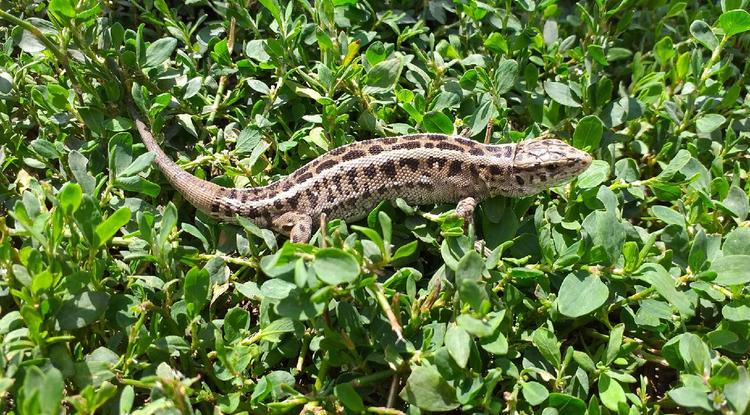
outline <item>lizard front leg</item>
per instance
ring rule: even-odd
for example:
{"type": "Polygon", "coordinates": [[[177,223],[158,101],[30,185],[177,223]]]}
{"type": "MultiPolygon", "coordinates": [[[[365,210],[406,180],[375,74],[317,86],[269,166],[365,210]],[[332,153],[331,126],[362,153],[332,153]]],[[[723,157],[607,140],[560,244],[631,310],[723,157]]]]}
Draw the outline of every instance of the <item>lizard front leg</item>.
{"type": "Polygon", "coordinates": [[[312,217],[303,213],[293,212],[286,212],[273,221],[276,228],[289,235],[290,241],[294,243],[304,243],[308,242],[312,234],[312,217]]]}
{"type": "Polygon", "coordinates": [[[457,205],[456,210],[457,215],[464,220],[464,228],[468,229],[469,224],[472,223],[474,211],[476,207],[476,200],[472,197],[467,197],[460,200],[457,205]]]}
{"type": "MultiPolygon", "coordinates": [[[[460,200],[456,208],[456,214],[464,220],[464,230],[467,231],[471,223],[473,223],[473,214],[476,207],[476,200],[471,197],[467,197],[460,200]]],[[[493,252],[484,246],[484,241],[476,241],[474,246],[477,251],[484,254],[486,258],[493,252]]]]}

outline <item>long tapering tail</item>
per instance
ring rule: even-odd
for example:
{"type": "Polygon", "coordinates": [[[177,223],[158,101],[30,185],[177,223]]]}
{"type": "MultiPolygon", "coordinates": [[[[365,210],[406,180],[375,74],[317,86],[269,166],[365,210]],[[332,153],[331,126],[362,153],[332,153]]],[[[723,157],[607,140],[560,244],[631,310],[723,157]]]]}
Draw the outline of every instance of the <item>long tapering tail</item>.
{"type": "Polygon", "coordinates": [[[142,140],[149,151],[155,154],[155,161],[157,165],[162,172],[175,189],[179,191],[187,201],[197,208],[209,214],[216,201],[227,189],[210,182],[201,179],[185,171],[166,155],[154,138],[150,130],[144,121],[140,113],[131,102],[128,102],[128,107],[131,117],[135,120],[136,127],[142,140]]]}

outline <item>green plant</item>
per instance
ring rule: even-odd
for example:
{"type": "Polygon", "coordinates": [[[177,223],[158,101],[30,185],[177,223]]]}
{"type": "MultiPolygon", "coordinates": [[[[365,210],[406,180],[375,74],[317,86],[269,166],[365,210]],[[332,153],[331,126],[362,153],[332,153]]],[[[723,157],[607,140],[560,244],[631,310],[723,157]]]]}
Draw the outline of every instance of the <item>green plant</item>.
{"type": "Polygon", "coordinates": [[[750,16],[746,1],[698,2],[593,1],[574,5],[553,1],[432,1],[389,4],[361,1],[240,2],[235,0],[101,2],[93,0],[0,2],[0,299],[0,409],[16,413],[196,413],[346,412],[401,413],[458,410],[472,413],[653,414],[671,411],[749,413],[750,249],[748,158],[750,16]],[[126,93],[147,110],[154,131],[165,138],[163,147],[188,171],[227,186],[262,186],[329,150],[353,140],[418,131],[452,133],[465,126],[480,141],[489,121],[495,124],[492,142],[518,141],[548,131],[595,155],[594,165],[574,182],[531,198],[484,201],[467,235],[449,206],[423,207],[381,204],[359,225],[330,220],[310,245],[292,245],[245,219],[234,225],[217,223],[188,206],[154,169],[122,104],[126,93]],[[493,252],[487,258],[472,249],[479,236],[493,252]],[[130,91],[121,84],[118,66],[135,82],[130,91]]]}

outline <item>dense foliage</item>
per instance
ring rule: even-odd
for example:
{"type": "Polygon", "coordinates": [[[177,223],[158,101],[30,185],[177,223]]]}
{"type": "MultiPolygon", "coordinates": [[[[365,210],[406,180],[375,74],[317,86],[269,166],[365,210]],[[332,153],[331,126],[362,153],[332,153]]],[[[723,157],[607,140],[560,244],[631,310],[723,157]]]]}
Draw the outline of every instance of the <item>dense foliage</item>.
{"type": "Polygon", "coordinates": [[[472,413],[653,414],[668,412],[749,413],[750,389],[747,360],[750,350],[750,224],[748,220],[750,21],[746,2],[600,0],[587,2],[443,0],[382,2],[358,0],[165,1],[21,0],[0,3],[0,411],[24,414],[70,412],[111,414],[332,412],[397,414],[455,410],[472,413]],[[139,140],[124,104],[128,95],[146,114],[168,153],[188,171],[227,186],[258,186],[270,183],[330,149],[356,140],[413,132],[454,133],[465,128],[480,142],[488,122],[494,125],[491,142],[514,142],[549,132],[595,155],[594,165],[573,182],[526,199],[497,198],[482,203],[467,234],[450,206],[379,205],[364,222],[348,225],[332,219],[310,244],[292,244],[247,220],[234,225],[219,223],[192,208],[168,185],[139,140]],[[474,240],[483,240],[491,255],[474,251],[474,240]]]}

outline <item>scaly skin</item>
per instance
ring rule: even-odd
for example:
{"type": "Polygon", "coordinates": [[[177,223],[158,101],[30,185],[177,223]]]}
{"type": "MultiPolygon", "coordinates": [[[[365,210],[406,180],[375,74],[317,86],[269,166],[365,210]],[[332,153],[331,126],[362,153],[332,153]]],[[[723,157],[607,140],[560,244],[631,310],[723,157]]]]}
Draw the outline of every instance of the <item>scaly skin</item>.
{"type": "Polygon", "coordinates": [[[532,195],[576,176],[591,164],[592,156],[555,139],[543,139],[510,144],[486,145],[458,136],[435,134],[417,134],[362,141],[339,147],[321,156],[283,179],[263,187],[242,189],[222,187],[189,174],[166,156],[137,112],[130,108],[140,135],[148,150],[156,154],[155,162],[173,186],[195,207],[218,219],[234,221],[236,215],[249,218],[262,227],[269,227],[290,237],[293,242],[307,242],[322,213],[327,217],[353,221],[363,218],[379,201],[400,198],[411,204],[458,203],[457,213],[466,219],[471,219],[476,202],[498,195],[520,197],[532,195]]]}

